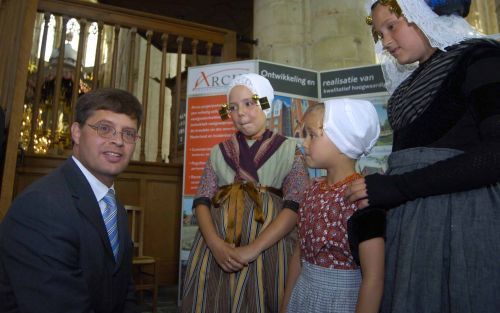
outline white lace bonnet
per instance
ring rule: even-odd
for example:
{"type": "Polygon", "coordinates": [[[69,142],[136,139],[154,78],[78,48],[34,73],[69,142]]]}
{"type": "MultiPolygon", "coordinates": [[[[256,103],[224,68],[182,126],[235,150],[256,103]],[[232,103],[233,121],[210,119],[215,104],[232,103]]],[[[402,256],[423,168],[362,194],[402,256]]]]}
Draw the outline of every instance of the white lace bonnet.
{"type": "MultiPolygon", "coordinates": [[[[408,22],[416,24],[428,39],[431,46],[445,52],[445,48],[471,38],[476,38],[484,36],[472,27],[463,17],[456,15],[438,15],[432,10],[424,0],[396,0],[408,22]]],[[[399,64],[395,58],[387,51],[383,49],[380,39],[375,45],[375,49],[378,59],[381,64],[388,92],[392,94],[399,84],[411,74],[418,66],[418,62],[404,65],[399,64]]],[[[371,7],[377,0],[367,0],[365,4],[365,8],[368,15],[371,15],[371,7]]]]}

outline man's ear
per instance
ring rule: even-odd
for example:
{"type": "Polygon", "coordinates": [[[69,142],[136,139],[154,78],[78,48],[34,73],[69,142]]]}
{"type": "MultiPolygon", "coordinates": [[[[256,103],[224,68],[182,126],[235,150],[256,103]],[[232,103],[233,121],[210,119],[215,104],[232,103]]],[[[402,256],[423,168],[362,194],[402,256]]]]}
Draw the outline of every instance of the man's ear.
{"type": "Polygon", "coordinates": [[[81,131],[80,124],[76,122],[74,122],[71,127],[71,137],[74,144],[79,144],[79,140],[81,135],[81,131]]]}

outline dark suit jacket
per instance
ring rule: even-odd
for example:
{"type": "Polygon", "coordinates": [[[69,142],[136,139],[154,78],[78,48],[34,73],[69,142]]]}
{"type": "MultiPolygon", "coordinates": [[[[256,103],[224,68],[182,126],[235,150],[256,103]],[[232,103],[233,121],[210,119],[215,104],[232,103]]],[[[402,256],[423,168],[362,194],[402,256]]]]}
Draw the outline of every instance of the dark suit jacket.
{"type": "Polygon", "coordinates": [[[53,313],[88,312],[103,313],[136,312],[134,293],[131,274],[133,248],[128,229],[126,210],[119,203],[117,216],[120,245],[118,261],[115,263],[108,237],[98,203],[90,186],[85,177],[73,160],[69,158],[65,163],[48,175],[30,185],[20,196],[16,198],[0,226],[0,312],[53,313]]]}

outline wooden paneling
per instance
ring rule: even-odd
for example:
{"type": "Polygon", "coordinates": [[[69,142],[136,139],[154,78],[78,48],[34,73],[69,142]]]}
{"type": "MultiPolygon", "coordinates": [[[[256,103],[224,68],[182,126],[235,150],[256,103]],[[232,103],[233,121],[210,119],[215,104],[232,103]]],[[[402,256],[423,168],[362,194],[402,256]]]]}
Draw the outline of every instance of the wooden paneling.
{"type": "Polygon", "coordinates": [[[140,206],[140,196],[141,188],[140,190],[141,181],[141,177],[127,177],[126,173],[120,176],[119,179],[115,182],[115,186],[117,190],[117,196],[120,202],[126,205],[131,205],[140,206]]]}
{"type": "MultiPolygon", "coordinates": [[[[141,21],[141,28],[160,33],[174,34],[188,38],[198,38],[210,42],[223,45],[226,41],[227,30],[219,28],[161,16],[102,4],[95,4],[87,2],[74,0],[39,0],[39,11],[57,12],[58,14],[88,19],[90,21],[104,21],[108,24],[131,28],[137,26],[137,22],[141,21]]],[[[230,53],[236,55],[235,49],[230,53]]]]}
{"type": "MultiPolygon", "coordinates": [[[[98,37],[94,65],[92,71],[93,75],[92,88],[106,87],[103,81],[109,81],[100,71],[103,53],[103,26],[112,26],[115,30],[113,49],[108,51],[112,57],[111,82],[115,80],[119,68],[125,63],[129,64],[128,75],[128,88],[133,90],[134,76],[134,62],[136,43],[135,33],[148,37],[148,50],[145,68],[149,69],[150,48],[155,37],[162,37],[162,58],[166,57],[168,41],[175,41],[178,58],[176,75],[181,76],[181,57],[189,50],[195,57],[199,52],[196,47],[201,46],[208,48],[211,56],[213,46],[223,47],[222,59],[227,61],[234,60],[236,55],[236,33],[229,30],[111,6],[76,0],[5,0],[0,11],[0,42],[13,49],[0,49],[0,105],[7,109],[8,136],[5,163],[0,192],[0,221],[6,212],[15,193],[13,183],[24,187],[24,177],[16,178],[15,174],[24,102],[34,107],[32,124],[37,125],[38,108],[42,83],[42,75],[37,75],[34,101],[28,96],[31,92],[27,87],[27,74],[31,51],[37,48],[32,47],[34,24],[37,11],[45,13],[47,18],[44,28],[47,35],[48,14],[54,14],[56,18],[63,17],[61,30],[56,33],[56,40],[59,44],[59,56],[56,69],[56,81],[52,107],[45,108],[45,112],[51,111],[52,118],[45,121],[44,127],[50,126],[52,140],[54,136],[59,103],[61,72],[63,64],[66,21],[73,17],[83,22],[77,60],[79,66],[81,63],[87,27],[92,22],[98,22],[98,37]],[[130,58],[117,60],[117,36],[121,28],[130,28],[132,32],[130,40],[130,58]]],[[[174,131],[170,144],[175,155],[169,157],[173,162],[182,163],[182,152],[179,147],[177,133],[180,102],[180,95],[186,92],[179,82],[176,87],[176,97],[172,107],[171,123],[174,131]]],[[[147,111],[159,103],[149,103],[147,98],[150,76],[148,71],[144,71],[143,102],[144,116],[147,116],[147,111]]],[[[146,128],[145,120],[141,132],[143,139],[141,143],[141,161],[145,161],[146,128]]],[[[159,134],[155,161],[162,161],[162,136],[159,134]]],[[[38,70],[41,74],[47,65],[41,58],[38,70]]],[[[159,122],[158,133],[163,135],[163,124],[159,122]]],[[[77,97],[74,86],[72,108],[77,97]]],[[[166,110],[161,106],[158,111],[163,114],[166,110]]],[[[162,73],[162,84],[165,80],[166,72],[162,73]]],[[[157,119],[162,122],[164,117],[160,114],[157,119]]],[[[49,149],[50,153],[57,153],[57,149],[49,149]]],[[[144,182],[141,181],[141,192],[144,191],[144,182]]],[[[34,131],[32,126],[30,133],[32,139],[34,131]]],[[[165,105],[163,98],[160,105],[165,105]]],[[[34,152],[30,145],[29,152],[34,152]]],[[[163,60],[162,68],[166,67],[163,60]]]]}
{"type": "Polygon", "coordinates": [[[160,283],[165,277],[168,283],[176,283],[177,279],[179,256],[180,227],[181,213],[181,201],[180,194],[182,185],[171,182],[151,179],[146,184],[146,197],[147,201],[145,206],[147,210],[145,217],[145,227],[148,231],[144,241],[144,251],[145,255],[152,255],[154,251],[162,252],[153,256],[159,257],[160,273],[160,283]],[[162,276],[163,273],[170,273],[174,274],[167,277],[162,276]]]}
{"type": "Polygon", "coordinates": [[[6,109],[8,132],[2,180],[0,190],[0,221],[5,214],[12,198],[12,181],[14,180],[18,143],[22,117],[27,77],[27,71],[35,20],[37,0],[9,0],[2,4],[0,12],[0,18],[2,27],[0,30],[0,41],[3,48],[0,54],[0,105],[6,109]]]}
{"type": "MultiPolygon", "coordinates": [[[[157,258],[159,264],[160,284],[176,284],[178,276],[179,244],[180,234],[182,175],[182,166],[157,163],[134,162],[133,160],[126,171],[116,179],[115,184],[118,200],[123,204],[138,205],[145,208],[144,247],[144,254],[157,258]]],[[[15,194],[19,194],[26,187],[35,180],[47,174],[64,161],[64,157],[50,156],[26,156],[17,170],[15,185],[15,194]]]]}

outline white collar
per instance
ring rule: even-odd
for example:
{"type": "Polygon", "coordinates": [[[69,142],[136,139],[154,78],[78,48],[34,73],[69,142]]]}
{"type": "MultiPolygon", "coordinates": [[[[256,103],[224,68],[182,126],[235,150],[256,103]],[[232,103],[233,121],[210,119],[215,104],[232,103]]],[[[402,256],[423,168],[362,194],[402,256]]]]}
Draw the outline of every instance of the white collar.
{"type": "Polygon", "coordinates": [[[108,193],[109,189],[112,189],[114,193],[114,184],[109,188],[92,174],[75,156],[72,156],[72,158],[76,164],[78,166],[89,183],[95,196],[97,201],[99,201],[108,193]]]}

